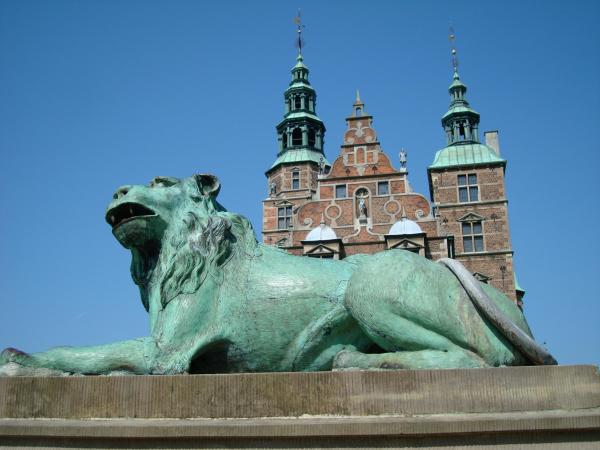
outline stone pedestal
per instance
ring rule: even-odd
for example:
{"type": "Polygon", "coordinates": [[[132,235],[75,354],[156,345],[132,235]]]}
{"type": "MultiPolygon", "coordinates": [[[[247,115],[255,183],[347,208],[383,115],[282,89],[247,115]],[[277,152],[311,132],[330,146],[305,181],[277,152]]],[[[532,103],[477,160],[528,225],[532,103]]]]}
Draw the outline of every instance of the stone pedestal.
{"type": "Polygon", "coordinates": [[[600,449],[600,374],[595,366],[556,366],[461,370],[291,373],[117,377],[98,377],[0,378],[0,447],[27,448],[283,448],[421,448],[434,447],[438,449],[473,448],[515,449],[522,448],[551,449],[557,448],[600,449]]]}

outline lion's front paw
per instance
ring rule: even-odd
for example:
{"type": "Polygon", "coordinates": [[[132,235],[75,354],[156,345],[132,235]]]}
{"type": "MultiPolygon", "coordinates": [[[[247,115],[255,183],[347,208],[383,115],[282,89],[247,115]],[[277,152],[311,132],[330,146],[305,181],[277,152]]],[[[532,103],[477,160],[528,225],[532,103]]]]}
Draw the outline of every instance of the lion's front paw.
{"type": "Polygon", "coordinates": [[[38,377],[61,376],[68,376],[72,374],[56,370],[44,368],[37,368],[24,366],[15,362],[10,362],[5,364],[0,364],[0,377],[4,376],[13,377],[17,376],[38,377]]]}
{"type": "MultiPolygon", "coordinates": [[[[0,376],[17,376],[21,375],[23,366],[16,363],[10,362],[2,362],[0,365],[0,376]]],[[[4,361],[4,354],[2,354],[2,361],[4,361]]]]}

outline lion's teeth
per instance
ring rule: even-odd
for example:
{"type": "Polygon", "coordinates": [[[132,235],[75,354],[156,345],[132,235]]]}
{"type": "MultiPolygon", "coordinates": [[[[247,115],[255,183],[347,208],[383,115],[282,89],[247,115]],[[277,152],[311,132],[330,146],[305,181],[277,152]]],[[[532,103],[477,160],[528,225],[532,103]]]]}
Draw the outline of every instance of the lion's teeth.
{"type": "Polygon", "coordinates": [[[115,217],[111,215],[110,218],[111,223],[114,224],[115,222],[115,217]]]}
{"type": "Polygon", "coordinates": [[[129,207],[129,211],[131,216],[133,216],[133,211],[132,207],[129,207]]]}

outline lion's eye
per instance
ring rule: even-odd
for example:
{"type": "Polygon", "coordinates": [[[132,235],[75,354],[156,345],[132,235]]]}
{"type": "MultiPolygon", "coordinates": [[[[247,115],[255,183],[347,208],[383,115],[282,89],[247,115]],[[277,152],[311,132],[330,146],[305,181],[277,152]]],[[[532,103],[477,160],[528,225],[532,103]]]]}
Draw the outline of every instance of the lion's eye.
{"type": "Polygon", "coordinates": [[[170,187],[178,183],[180,181],[178,180],[173,178],[163,177],[155,177],[150,183],[149,185],[151,188],[156,187],[170,187]]]}

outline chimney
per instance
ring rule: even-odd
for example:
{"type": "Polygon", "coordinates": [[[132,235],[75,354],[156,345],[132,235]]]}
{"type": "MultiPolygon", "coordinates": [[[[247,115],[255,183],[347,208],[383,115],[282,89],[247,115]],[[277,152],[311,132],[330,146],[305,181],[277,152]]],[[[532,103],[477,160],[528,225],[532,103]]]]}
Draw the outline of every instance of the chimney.
{"type": "Polygon", "coordinates": [[[492,131],[488,131],[484,132],[485,142],[485,144],[493,149],[497,155],[498,156],[500,156],[500,149],[499,142],[498,133],[497,129],[492,131]]]}

